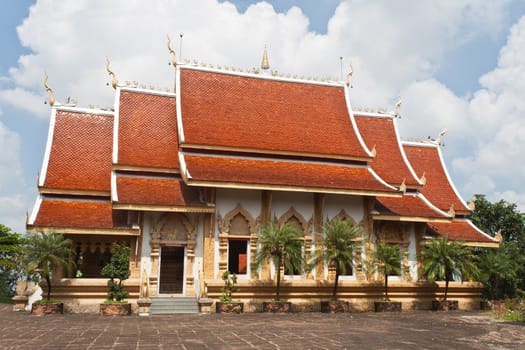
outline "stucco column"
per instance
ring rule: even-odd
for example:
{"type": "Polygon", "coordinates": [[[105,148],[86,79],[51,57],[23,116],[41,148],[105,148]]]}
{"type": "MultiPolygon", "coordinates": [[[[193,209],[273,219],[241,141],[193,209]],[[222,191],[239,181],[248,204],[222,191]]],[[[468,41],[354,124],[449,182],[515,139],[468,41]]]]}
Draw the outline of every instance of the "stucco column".
{"type": "Polygon", "coordinates": [[[158,284],[159,264],[159,260],[160,242],[151,240],[150,242],[151,248],[150,258],[151,256],[151,273],[149,277],[150,283],[150,296],[158,296],[158,284]]]}

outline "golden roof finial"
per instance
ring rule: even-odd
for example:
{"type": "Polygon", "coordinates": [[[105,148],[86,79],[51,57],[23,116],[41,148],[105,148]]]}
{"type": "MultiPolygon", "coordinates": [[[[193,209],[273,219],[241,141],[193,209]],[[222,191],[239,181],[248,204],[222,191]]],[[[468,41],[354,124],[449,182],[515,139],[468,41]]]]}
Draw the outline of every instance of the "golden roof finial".
{"type": "Polygon", "coordinates": [[[349,72],[347,74],[346,79],[346,83],[347,87],[352,87],[351,82],[351,81],[353,74],[353,68],[351,63],[350,62],[349,68],[349,72]]]}
{"type": "Polygon", "coordinates": [[[261,69],[266,70],[268,70],[270,68],[268,56],[266,44],[264,48],[262,63],[261,64],[261,69]]]}
{"type": "Polygon", "coordinates": [[[174,67],[176,67],[177,63],[176,58],[176,54],[172,47],[171,46],[171,41],[169,35],[167,36],[168,42],[167,40],[167,45],[169,52],[172,56],[172,59],[170,63],[174,67]]]}
{"type": "Polygon", "coordinates": [[[114,89],[116,89],[118,82],[118,81],[116,78],[115,74],[110,68],[110,62],[108,58],[106,56],[106,69],[108,73],[112,78],[111,84],[114,89]]]}
{"type": "Polygon", "coordinates": [[[407,188],[406,183],[406,178],[404,178],[403,181],[399,187],[399,190],[404,193],[406,193],[407,188]]]}
{"type": "Polygon", "coordinates": [[[54,105],[55,101],[54,92],[52,88],[48,85],[48,76],[47,72],[45,72],[44,85],[46,92],[48,92],[50,94],[49,99],[49,105],[52,106],[54,105]]]}
{"type": "Polygon", "coordinates": [[[499,230],[498,230],[494,238],[499,242],[500,245],[503,241],[503,238],[501,229],[499,230]]]}

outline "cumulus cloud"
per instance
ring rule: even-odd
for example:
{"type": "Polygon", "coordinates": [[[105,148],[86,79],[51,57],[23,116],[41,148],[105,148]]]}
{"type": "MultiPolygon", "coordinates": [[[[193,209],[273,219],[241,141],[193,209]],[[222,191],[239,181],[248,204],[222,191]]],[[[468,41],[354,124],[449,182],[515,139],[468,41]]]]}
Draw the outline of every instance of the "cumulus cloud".
{"type": "Polygon", "coordinates": [[[0,122],[0,148],[3,152],[0,152],[0,169],[3,169],[0,173],[0,193],[4,193],[9,190],[16,187],[22,183],[22,170],[20,162],[20,139],[18,134],[8,129],[5,125],[0,122]]]}
{"type": "Polygon", "coordinates": [[[18,134],[8,129],[5,125],[0,122],[0,148],[3,152],[0,152],[0,182],[0,222],[18,232],[24,232],[24,222],[23,218],[29,203],[28,197],[26,194],[27,189],[24,183],[22,173],[22,169],[20,161],[20,138],[18,134]]]}
{"type": "Polygon", "coordinates": [[[24,218],[27,212],[29,200],[27,195],[22,194],[15,194],[8,196],[0,196],[0,222],[4,225],[9,227],[15,232],[21,233],[25,232],[25,223],[24,218]]]}
{"type": "Polygon", "coordinates": [[[293,7],[285,13],[276,13],[270,4],[262,2],[249,6],[245,13],[239,13],[233,4],[211,0],[138,2],[91,0],[68,1],[40,0],[31,8],[30,15],[18,29],[21,43],[33,52],[19,58],[18,66],[10,69],[10,78],[18,87],[42,94],[43,88],[41,82],[45,68],[49,72],[50,84],[54,86],[59,100],[72,96],[85,105],[92,103],[112,105],[111,89],[105,88],[108,77],[104,69],[105,57],[109,57],[120,81],[138,80],[148,85],[173,86],[173,70],[167,64],[169,57],[166,47],[166,33],[177,43],[179,38],[179,33],[183,33],[182,58],[196,58],[209,63],[233,66],[245,69],[259,65],[264,44],[268,45],[272,67],[285,73],[336,77],[340,76],[339,56],[344,56],[345,67],[351,60],[354,64],[355,82],[354,100],[360,104],[387,105],[403,87],[416,80],[429,78],[437,68],[444,54],[456,43],[470,40],[473,35],[471,27],[483,18],[483,23],[475,35],[498,29],[504,2],[488,5],[481,1],[473,0],[461,2],[409,1],[374,1],[350,0],[341,2],[328,24],[327,35],[321,35],[308,31],[309,20],[298,7],[293,7]]]}
{"type": "Polygon", "coordinates": [[[46,108],[44,104],[45,98],[39,95],[36,95],[30,91],[29,91],[19,87],[12,89],[0,90],[0,101],[1,101],[17,108],[27,111],[31,113],[35,116],[39,118],[45,118],[49,116],[48,108],[46,108]]]}
{"type": "Polygon", "coordinates": [[[497,67],[480,78],[481,89],[475,93],[469,104],[469,121],[475,128],[478,147],[470,156],[456,159],[453,166],[467,177],[465,188],[471,193],[476,193],[482,191],[483,187],[476,189],[481,173],[494,184],[487,190],[493,190],[499,195],[511,201],[516,201],[521,210],[525,210],[525,191],[523,179],[525,178],[525,158],[523,154],[523,145],[525,141],[525,91],[524,87],[525,75],[525,59],[522,54],[525,47],[525,16],[511,29],[506,45],[501,49],[497,67]]]}

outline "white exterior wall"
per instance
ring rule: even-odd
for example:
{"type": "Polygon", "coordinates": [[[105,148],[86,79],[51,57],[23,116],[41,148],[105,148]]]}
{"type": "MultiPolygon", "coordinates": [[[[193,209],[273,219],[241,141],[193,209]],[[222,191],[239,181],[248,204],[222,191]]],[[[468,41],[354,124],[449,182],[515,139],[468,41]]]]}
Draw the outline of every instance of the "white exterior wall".
{"type": "MultiPolygon", "coordinates": [[[[356,224],[361,223],[364,218],[364,214],[365,204],[364,197],[360,196],[329,195],[328,195],[325,195],[325,205],[323,215],[323,222],[331,220],[343,210],[354,220],[356,224]]],[[[340,276],[340,280],[355,280],[357,272],[354,267],[352,276],[340,276]]],[[[325,263],[324,270],[324,278],[328,277],[328,267],[325,263]]],[[[362,248],[361,259],[365,260],[365,252],[362,248]]],[[[363,241],[364,241],[366,234],[363,230],[362,235],[363,241]]]]}
{"type": "Polygon", "coordinates": [[[275,191],[272,195],[271,217],[273,218],[275,214],[278,219],[292,207],[300,214],[301,214],[307,223],[313,216],[314,210],[314,201],[312,193],[288,192],[279,192],[275,191]]]}
{"type": "Polygon", "coordinates": [[[417,266],[417,258],[416,243],[417,245],[415,230],[415,224],[410,222],[407,226],[408,236],[409,241],[408,250],[408,255],[409,269],[412,281],[418,281],[417,266]]]}
{"type": "MultiPolygon", "coordinates": [[[[223,189],[217,189],[216,194],[216,216],[220,216],[224,217],[239,204],[252,215],[253,219],[255,219],[260,215],[261,209],[261,191],[253,190],[245,190],[223,189]]],[[[216,225],[216,232],[217,234],[219,229],[216,225]]]]}
{"type": "Polygon", "coordinates": [[[336,216],[343,210],[357,223],[359,223],[363,220],[364,214],[364,198],[360,196],[327,195],[325,197],[324,220],[328,219],[329,220],[333,219],[336,216]]]}

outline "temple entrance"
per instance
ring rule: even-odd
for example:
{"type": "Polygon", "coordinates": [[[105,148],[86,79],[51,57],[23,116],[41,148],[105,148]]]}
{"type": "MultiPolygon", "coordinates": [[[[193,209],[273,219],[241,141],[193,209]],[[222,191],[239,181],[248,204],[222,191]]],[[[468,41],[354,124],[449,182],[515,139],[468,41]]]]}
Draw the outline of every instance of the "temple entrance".
{"type": "Polygon", "coordinates": [[[184,294],[184,282],[185,278],[184,274],[185,266],[185,247],[179,246],[162,246],[161,250],[159,284],[159,294],[184,294]]]}

